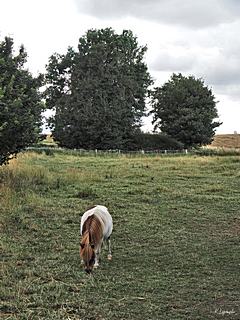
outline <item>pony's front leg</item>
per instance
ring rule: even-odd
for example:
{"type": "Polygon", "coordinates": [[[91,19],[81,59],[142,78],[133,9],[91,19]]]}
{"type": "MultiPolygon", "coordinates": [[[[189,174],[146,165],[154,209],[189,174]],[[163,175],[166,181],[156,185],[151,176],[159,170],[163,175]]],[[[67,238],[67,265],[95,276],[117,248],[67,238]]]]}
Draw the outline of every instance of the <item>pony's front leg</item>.
{"type": "Polygon", "coordinates": [[[110,236],[107,240],[108,246],[108,258],[107,256],[108,260],[112,260],[111,244],[110,238],[110,236]]]}
{"type": "Polygon", "coordinates": [[[99,266],[99,261],[101,249],[101,245],[100,245],[96,248],[95,255],[95,262],[93,267],[96,268],[100,267],[99,266]]]}

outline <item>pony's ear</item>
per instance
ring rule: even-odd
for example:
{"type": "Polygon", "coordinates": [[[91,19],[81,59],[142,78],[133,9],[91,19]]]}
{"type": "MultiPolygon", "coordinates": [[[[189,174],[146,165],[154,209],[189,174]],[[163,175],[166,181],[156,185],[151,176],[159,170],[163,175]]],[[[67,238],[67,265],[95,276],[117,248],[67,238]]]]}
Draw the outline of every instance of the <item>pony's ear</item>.
{"type": "Polygon", "coordinates": [[[95,245],[94,247],[94,244],[91,244],[91,248],[94,249],[95,245]]]}
{"type": "Polygon", "coordinates": [[[81,248],[83,249],[85,245],[81,243],[80,244],[81,248]]]}

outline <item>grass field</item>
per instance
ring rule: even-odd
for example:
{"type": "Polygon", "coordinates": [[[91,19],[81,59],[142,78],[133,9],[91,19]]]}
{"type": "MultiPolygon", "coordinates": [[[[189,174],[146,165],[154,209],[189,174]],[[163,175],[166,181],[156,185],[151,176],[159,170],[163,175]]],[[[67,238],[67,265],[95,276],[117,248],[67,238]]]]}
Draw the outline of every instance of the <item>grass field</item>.
{"type": "Polygon", "coordinates": [[[2,234],[1,319],[90,319],[94,320],[131,319],[162,319],[166,320],[185,319],[240,319],[240,156],[211,157],[191,156],[114,157],[74,156],[61,154],[51,155],[26,153],[0,169],[0,203],[2,234]],[[79,218],[86,208],[94,204],[105,204],[112,214],[114,222],[114,230],[112,238],[113,250],[113,261],[106,261],[107,252],[103,251],[101,266],[91,277],[84,273],[80,265],[79,251],[79,218]]]}

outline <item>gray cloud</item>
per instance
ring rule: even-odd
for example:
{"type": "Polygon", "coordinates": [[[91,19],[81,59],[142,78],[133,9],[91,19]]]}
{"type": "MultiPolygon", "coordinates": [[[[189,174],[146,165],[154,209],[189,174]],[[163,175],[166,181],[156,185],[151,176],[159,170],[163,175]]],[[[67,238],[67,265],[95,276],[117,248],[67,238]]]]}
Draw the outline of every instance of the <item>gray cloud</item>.
{"type": "MultiPolygon", "coordinates": [[[[214,69],[203,75],[201,75],[211,87],[213,87],[215,93],[225,95],[232,99],[236,101],[240,99],[240,89],[239,70],[238,73],[234,70],[230,70],[226,68],[217,68],[219,69],[214,69]]],[[[239,106],[240,108],[240,103],[239,106]]]]}
{"type": "Polygon", "coordinates": [[[168,71],[177,73],[178,72],[188,71],[192,70],[194,62],[194,57],[189,55],[177,55],[169,54],[167,51],[163,52],[165,51],[161,52],[160,53],[154,61],[149,65],[150,69],[152,69],[156,71],[168,71]]]}
{"type": "Polygon", "coordinates": [[[236,84],[240,85],[240,65],[238,65],[238,69],[235,65],[227,64],[225,65],[216,65],[209,69],[206,73],[209,82],[213,84],[214,85],[232,85],[236,84]]]}
{"type": "Polygon", "coordinates": [[[227,23],[235,21],[240,16],[240,1],[236,0],[204,0],[200,1],[186,0],[183,1],[179,0],[128,0],[75,0],[76,5],[81,13],[85,13],[101,19],[114,19],[129,16],[165,24],[173,24],[195,28],[201,28],[218,25],[222,23],[227,23]]]}
{"type": "MultiPolygon", "coordinates": [[[[150,70],[154,72],[163,72],[176,73],[181,72],[185,75],[193,75],[203,79],[206,84],[214,88],[215,93],[231,96],[233,100],[240,99],[240,56],[236,56],[234,49],[232,51],[230,44],[226,49],[221,48],[220,52],[218,48],[204,47],[198,48],[198,52],[194,52],[186,46],[185,49],[185,54],[179,54],[179,47],[172,48],[161,50],[153,61],[149,65],[150,70]]],[[[181,48],[180,52],[184,52],[184,48],[181,48]]],[[[237,48],[236,44],[234,44],[234,48],[237,48]]]]}
{"type": "MultiPolygon", "coordinates": [[[[231,35],[229,35],[229,31],[227,32],[221,31],[221,35],[217,35],[215,46],[209,47],[205,50],[216,51],[209,57],[208,55],[204,55],[204,48],[202,48],[202,53],[198,54],[197,60],[194,64],[193,68],[193,72],[198,75],[204,78],[208,83],[214,87],[216,91],[222,94],[230,96],[234,99],[240,98],[240,54],[239,56],[240,48],[240,40],[238,36],[238,30],[240,29],[235,29],[236,25],[232,25],[231,35]]],[[[240,23],[238,23],[238,27],[240,27],[240,23]]]]}
{"type": "MultiPolygon", "coordinates": [[[[239,101],[240,99],[240,84],[236,84],[232,85],[222,85],[212,86],[215,93],[227,96],[233,101],[237,102],[236,107],[238,107],[239,109],[240,105],[239,101]]],[[[240,120],[240,116],[238,119],[239,124],[240,123],[239,118],[240,120]]]]}
{"type": "Polygon", "coordinates": [[[159,71],[182,72],[186,75],[191,74],[197,77],[203,78],[204,82],[214,88],[215,93],[227,95],[235,100],[240,98],[240,39],[239,35],[240,25],[240,20],[230,24],[218,26],[214,28],[206,29],[197,32],[191,29],[186,29],[182,32],[177,34],[175,39],[164,43],[156,53],[156,57],[149,65],[151,70],[159,71]]]}

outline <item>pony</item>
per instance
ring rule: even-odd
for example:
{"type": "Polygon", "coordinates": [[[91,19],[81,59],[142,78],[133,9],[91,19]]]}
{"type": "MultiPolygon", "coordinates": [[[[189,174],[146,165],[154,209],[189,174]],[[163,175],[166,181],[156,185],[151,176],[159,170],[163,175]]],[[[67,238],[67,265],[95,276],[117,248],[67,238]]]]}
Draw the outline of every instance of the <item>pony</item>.
{"type": "Polygon", "coordinates": [[[111,246],[110,237],[113,229],[113,225],[112,218],[108,210],[105,206],[99,205],[90,208],[85,212],[81,218],[80,235],[81,235],[80,248],[80,252],[81,262],[84,266],[85,270],[88,274],[92,272],[93,268],[97,268],[99,265],[99,259],[102,245],[103,241],[106,241],[108,245],[108,260],[112,260],[111,246]]]}

